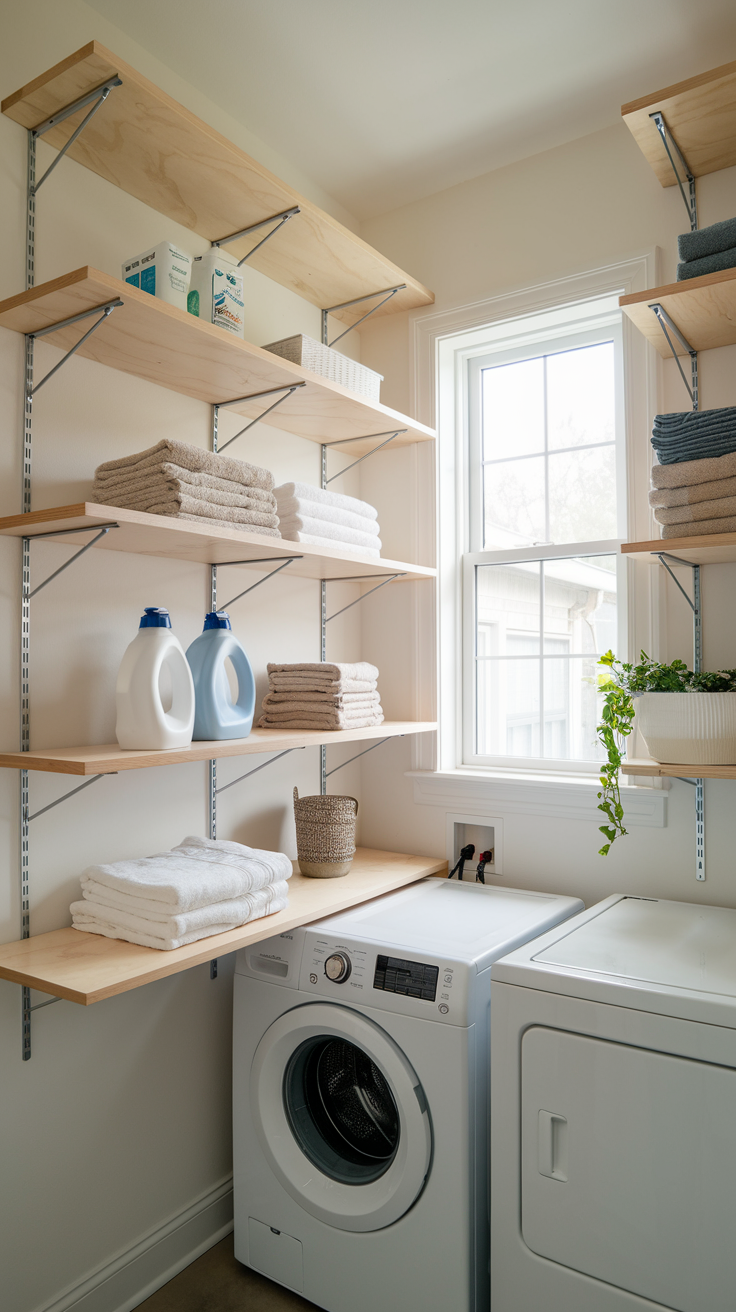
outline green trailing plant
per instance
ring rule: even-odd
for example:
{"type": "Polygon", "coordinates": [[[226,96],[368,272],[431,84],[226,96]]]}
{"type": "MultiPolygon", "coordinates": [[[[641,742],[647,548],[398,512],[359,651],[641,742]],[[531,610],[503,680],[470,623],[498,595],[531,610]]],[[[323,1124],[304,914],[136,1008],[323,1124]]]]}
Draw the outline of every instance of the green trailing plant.
{"type": "Polygon", "coordinates": [[[736,692],[736,670],[712,672],[693,672],[680,659],[667,664],[652,661],[643,650],[638,664],[620,662],[610,650],[598,661],[609,673],[600,677],[599,688],[604,697],[601,721],[597,727],[597,735],[606,752],[606,760],[600,771],[601,792],[597,794],[599,801],[598,809],[606,816],[607,823],[598,827],[607,840],[599,851],[599,855],[607,855],[615,838],[627,835],[623,822],[624,813],[620,793],[619,775],[625,752],[626,741],[633,729],[635,697],[645,692],[736,692]]]}

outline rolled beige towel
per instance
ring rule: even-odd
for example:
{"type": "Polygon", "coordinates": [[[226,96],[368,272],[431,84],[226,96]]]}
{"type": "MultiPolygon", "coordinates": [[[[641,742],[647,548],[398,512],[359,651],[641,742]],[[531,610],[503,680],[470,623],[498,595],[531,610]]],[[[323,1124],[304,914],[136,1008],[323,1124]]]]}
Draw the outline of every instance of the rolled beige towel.
{"type": "Polygon", "coordinates": [[[96,478],[103,477],[113,472],[135,470],[139,472],[146,470],[158,471],[165,462],[172,462],[190,471],[207,473],[246,485],[273,491],[274,483],[273,475],[266,469],[207,451],[202,448],[171,439],[164,439],[154,446],[133,455],[116,460],[104,462],[95,471],[96,478]]]}

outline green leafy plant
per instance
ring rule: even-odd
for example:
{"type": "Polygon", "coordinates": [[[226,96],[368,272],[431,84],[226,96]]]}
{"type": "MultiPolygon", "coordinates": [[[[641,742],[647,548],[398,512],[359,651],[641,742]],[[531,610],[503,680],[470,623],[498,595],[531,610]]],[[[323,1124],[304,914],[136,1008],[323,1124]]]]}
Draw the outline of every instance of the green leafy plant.
{"type": "Polygon", "coordinates": [[[600,676],[599,689],[604,695],[601,721],[597,727],[597,735],[606,752],[606,760],[601,768],[600,779],[602,791],[597,794],[599,801],[598,809],[606,816],[607,824],[598,827],[607,840],[599,851],[599,855],[607,855],[616,838],[627,834],[623,821],[624,812],[620,794],[619,774],[625,751],[626,740],[633,730],[635,696],[645,692],[736,692],[736,669],[714,672],[693,672],[680,659],[667,664],[652,661],[642,650],[639,664],[620,662],[610,649],[598,662],[608,670],[608,675],[600,676]]]}

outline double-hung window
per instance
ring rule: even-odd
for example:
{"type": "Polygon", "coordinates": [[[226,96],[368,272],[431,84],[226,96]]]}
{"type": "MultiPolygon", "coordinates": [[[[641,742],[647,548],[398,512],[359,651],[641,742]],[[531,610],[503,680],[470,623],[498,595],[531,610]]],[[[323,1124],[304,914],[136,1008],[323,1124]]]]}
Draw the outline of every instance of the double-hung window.
{"type": "Polygon", "coordinates": [[[466,477],[467,552],[463,560],[463,761],[466,766],[526,770],[594,771],[602,753],[595,733],[601,704],[599,658],[608,648],[623,652],[622,570],[617,552],[626,524],[621,328],[620,314],[613,298],[495,327],[494,339],[468,350],[463,360],[467,442],[466,477]]]}

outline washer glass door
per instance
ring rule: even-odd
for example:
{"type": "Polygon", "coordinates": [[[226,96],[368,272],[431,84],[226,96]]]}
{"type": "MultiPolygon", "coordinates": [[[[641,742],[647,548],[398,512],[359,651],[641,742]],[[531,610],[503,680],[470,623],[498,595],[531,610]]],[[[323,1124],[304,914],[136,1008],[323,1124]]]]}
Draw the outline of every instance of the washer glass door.
{"type": "Polygon", "coordinates": [[[393,1223],[409,1209],[423,1188],[431,1161],[431,1129],[426,1101],[417,1076],[407,1058],[387,1032],[358,1012],[331,1003],[305,1004],[280,1017],[264,1035],[255,1054],[251,1077],[251,1107],[261,1145],[275,1173],[292,1196],[314,1215],[342,1230],[371,1231],[393,1223]]]}

